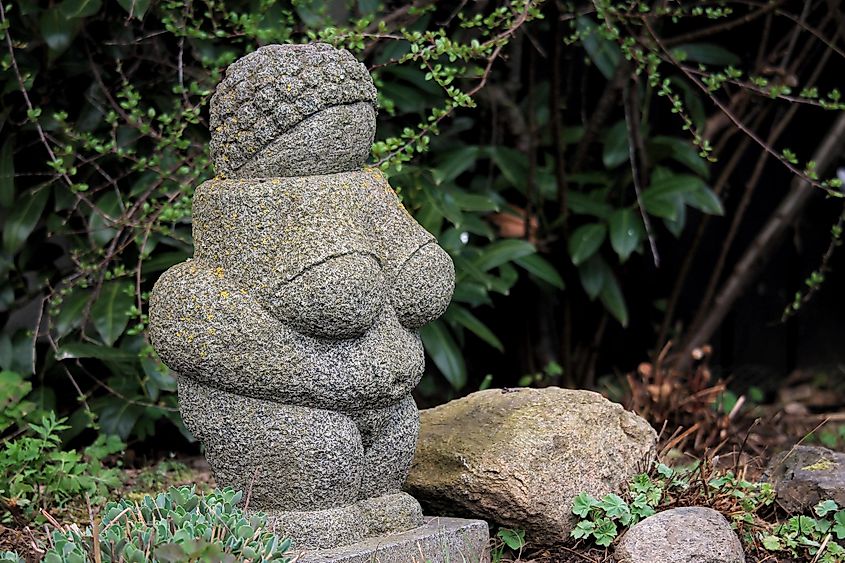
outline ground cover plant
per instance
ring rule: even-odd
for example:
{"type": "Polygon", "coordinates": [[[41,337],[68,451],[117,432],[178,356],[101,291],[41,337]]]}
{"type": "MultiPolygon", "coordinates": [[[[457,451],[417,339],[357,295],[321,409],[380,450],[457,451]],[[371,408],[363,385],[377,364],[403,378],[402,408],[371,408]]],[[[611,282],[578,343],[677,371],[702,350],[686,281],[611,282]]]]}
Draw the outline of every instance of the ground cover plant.
{"type": "MultiPolygon", "coordinates": [[[[85,561],[124,562],[142,563],[148,561],[166,562],[259,561],[286,563],[291,559],[285,555],[292,543],[266,530],[266,518],[260,513],[245,514],[238,505],[243,495],[228,488],[206,494],[197,494],[193,487],[175,487],[154,496],[147,495],[139,502],[123,500],[106,504],[102,511],[102,517],[84,528],[74,524],[64,526],[53,520],[55,528],[49,537],[49,547],[43,555],[44,563],[81,563],[85,561]]],[[[10,551],[0,557],[0,561],[19,561],[18,556],[10,551]]]]}
{"type": "Polygon", "coordinates": [[[675,468],[659,463],[651,472],[636,475],[624,495],[610,494],[598,499],[586,493],[580,494],[573,503],[572,512],[579,520],[571,533],[572,538],[607,549],[632,525],[660,511],[680,506],[709,506],[722,512],[731,522],[744,544],[747,555],[761,561],[778,560],[786,556],[790,560],[835,563],[845,560],[845,511],[832,500],[820,501],[813,509],[811,514],[786,515],[776,509],[774,488],[770,483],[751,481],[730,471],[717,471],[704,462],[675,468]]]}
{"type": "Polygon", "coordinates": [[[63,508],[70,501],[86,498],[95,503],[103,502],[110,490],[120,485],[122,472],[119,466],[106,467],[103,462],[105,458],[123,451],[125,446],[117,436],[101,434],[96,441],[81,452],[61,449],[60,431],[69,429],[64,419],[56,419],[54,412],[42,418],[40,424],[28,423],[32,436],[26,435],[6,441],[0,451],[0,524],[26,523],[33,519],[43,521],[40,511],[48,508],[52,510],[63,508]]]}

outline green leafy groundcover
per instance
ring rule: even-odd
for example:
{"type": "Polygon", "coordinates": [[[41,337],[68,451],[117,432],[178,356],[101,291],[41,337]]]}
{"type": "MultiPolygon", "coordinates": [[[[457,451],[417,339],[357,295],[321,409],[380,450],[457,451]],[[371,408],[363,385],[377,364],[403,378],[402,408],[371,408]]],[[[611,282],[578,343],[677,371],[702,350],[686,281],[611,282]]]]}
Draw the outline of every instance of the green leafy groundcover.
{"type": "Polygon", "coordinates": [[[55,413],[51,412],[40,420],[40,424],[30,423],[26,426],[32,434],[6,441],[0,448],[0,523],[35,520],[37,525],[43,521],[38,509],[47,508],[54,510],[83,497],[95,504],[105,501],[109,490],[121,484],[121,467],[107,467],[104,462],[107,458],[123,451],[126,446],[115,436],[99,435],[95,442],[82,451],[62,449],[60,433],[69,429],[64,418],[57,419],[55,413]]]}
{"type": "MultiPolygon", "coordinates": [[[[790,516],[784,521],[779,520],[777,512],[770,511],[775,500],[775,491],[771,483],[757,483],[748,481],[731,471],[708,474],[699,463],[686,468],[674,468],[658,463],[653,472],[637,474],[629,484],[626,498],[612,493],[598,499],[583,491],[574,499],[571,511],[576,518],[576,525],[571,532],[571,537],[606,549],[627,529],[644,519],[660,511],[687,505],[708,505],[723,512],[744,542],[747,551],[767,560],[774,557],[785,556],[821,563],[839,563],[845,560],[845,509],[832,500],[823,500],[813,507],[813,515],[803,514],[790,516]]],[[[500,536],[509,547],[507,538],[500,536]]]]}
{"type": "MultiPolygon", "coordinates": [[[[291,542],[265,530],[266,518],[262,513],[245,514],[237,505],[242,498],[242,493],[227,489],[217,490],[205,495],[198,495],[193,487],[175,487],[154,497],[146,496],[140,504],[127,500],[108,503],[102,513],[103,517],[96,527],[90,526],[82,530],[76,524],[54,531],[50,539],[50,546],[42,561],[46,563],[81,563],[94,560],[97,551],[102,562],[123,561],[128,563],[204,561],[239,561],[286,562],[290,560],[285,555],[291,546],[291,542]]],[[[13,552],[0,553],[0,562],[24,562],[22,558],[13,552]]]]}

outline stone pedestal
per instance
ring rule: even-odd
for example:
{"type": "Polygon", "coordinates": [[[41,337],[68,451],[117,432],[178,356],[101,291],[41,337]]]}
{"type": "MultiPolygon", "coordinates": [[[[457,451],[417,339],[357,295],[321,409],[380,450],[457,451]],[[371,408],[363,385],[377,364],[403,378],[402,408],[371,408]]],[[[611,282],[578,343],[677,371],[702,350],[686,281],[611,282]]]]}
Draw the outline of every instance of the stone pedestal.
{"type": "Polygon", "coordinates": [[[327,550],[304,552],[292,552],[298,563],[490,563],[490,553],[488,525],[485,521],[442,517],[425,517],[425,522],[422,526],[403,532],[372,538],[344,547],[327,550]]]}

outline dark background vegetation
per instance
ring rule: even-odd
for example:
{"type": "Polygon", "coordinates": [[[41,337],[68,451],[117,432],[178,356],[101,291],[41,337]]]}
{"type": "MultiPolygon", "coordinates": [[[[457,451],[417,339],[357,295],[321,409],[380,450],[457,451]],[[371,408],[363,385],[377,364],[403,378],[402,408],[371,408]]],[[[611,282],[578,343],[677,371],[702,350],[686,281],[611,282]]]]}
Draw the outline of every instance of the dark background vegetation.
{"type": "Polygon", "coordinates": [[[194,187],[213,174],[206,154],[208,99],[227,64],[263,44],[321,39],[350,49],[371,68],[382,102],[373,163],[384,168],[406,205],[453,256],[458,274],[457,298],[444,318],[422,331],[430,364],[417,399],[425,407],[485,386],[558,385],[598,388],[662,422],[679,399],[692,392],[695,369],[709,362],[705,389],[725,379],[738,394],[757,387],[770,399],[796,368],[827,376],[823,384],[837,386],[845,364],[841,256],[832,229],[843,213],[837,183],[825,183],[842,163],[841,105],[836,91],[845,70],[843,11],[838,1],[642,2],[437,1],[391,2],[63,0],[56,2],[17,1],[3,11],[0,153],[0,216],[3,226],[0,285],[0,401],[8,405],[0,430],[13,437],[49,409],[68,417],[67,443],[87,443],[98,432],[120,435],[144,455],[193,448],[181,434],[173,375],[157,360],[145,337],[147,295],[161,271],[191,255],[190,200],[194,187]],[[810,192],[809,203],[784,218],[780,235],[760,246],[758,239],[784,200],[798,191],[810,192]],[[697,86],[684,69],[703,81],[736,69],[740,74],[711,88],[697,86]],[[735,267],[747,254],[764,268],[746,275],[735,267]],[[725,286],[738,279],[743,289],[735,298],[719,299],[725,286]],[[781,320],[798,293],[812,297],[781,320]],[[811,159],[820,160],[817,179],[805,170],[811,159]],[[825,141],[832,150],[813,156],[825,141]],[[668,78],[669,95],[657,95],[668,78]]]}

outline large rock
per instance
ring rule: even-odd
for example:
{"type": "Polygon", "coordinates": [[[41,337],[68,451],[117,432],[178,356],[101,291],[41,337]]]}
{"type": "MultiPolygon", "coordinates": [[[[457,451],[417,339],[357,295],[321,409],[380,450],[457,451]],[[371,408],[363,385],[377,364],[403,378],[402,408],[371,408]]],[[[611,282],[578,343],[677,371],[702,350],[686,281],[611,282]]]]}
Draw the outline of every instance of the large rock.
{"type": "Polygon", "coordinates": [[[746,559],[739,539],[724,516],[715,510],[704,507],[685,507],[668,510],[649,517],[631,527],[621,539],[614,552],[616,563],[744,563],[746,559]]]}
{"type": "Polygon", "coordinates": [[[543,389],[493,389],[474,393],[464,398],[421,412],[421,429],[416,453],[405,488],[431,510],[454,514],[470,514],[486,518],[504,526],[526,530],[529,541],[536,545],[550,544],[566,540],[575,522],[570,510],[576,495],[584,491],[598,497],[619,490],[638,472],[644,470],[655,454],[656,434],[646,421],[596,393],[552,387],[543,389]]]}
{"type": "Polygon", "coordinates": [[[809,510],[822,500],[831,499],[841,506],[845,506],[845,454],[835,452],[823,447],[799,445],[774,457],[770,463],[766,472],[766,477],[774,485],[777,495],[777,503],[790,512],[803,512],[809,510]]]}

